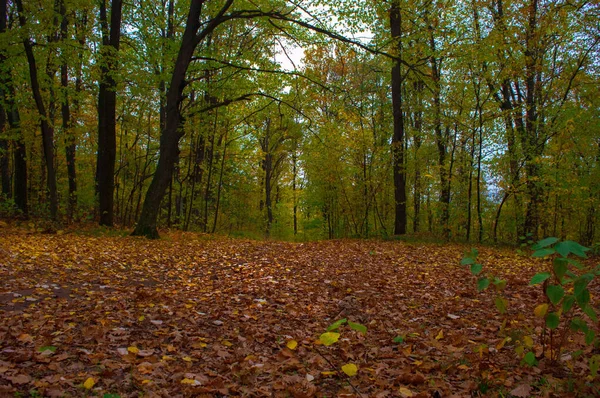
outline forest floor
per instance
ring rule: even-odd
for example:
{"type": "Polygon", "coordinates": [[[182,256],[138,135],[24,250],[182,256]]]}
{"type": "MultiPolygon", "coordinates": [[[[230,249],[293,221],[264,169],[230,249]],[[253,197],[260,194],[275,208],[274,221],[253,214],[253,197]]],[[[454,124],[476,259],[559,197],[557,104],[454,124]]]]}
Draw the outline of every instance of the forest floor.
{"type": "MultiPolygon", "coordinates": [[[[514,249],[480,248],[480,259],[488,271],[507,279],[508,313],[503,317],[495,307],[493,291],[477,292],[475,277],[459,263],[467,246],[367,240],[340,240],[306,243],[267,242],[220,238],[190,233],[164,233],[161,241],[119,236],[94,236],[90,231],[68,230],[49,235],[7,225],[0,227],[0,396],[7,396],[194,397],[244,396],[249,397],[369,397],[574,396],[600,396],[600,377],[591,377],[587,359],[599,350],[585,345],[582,333],[570,335],[558,364],[546,359],[539,341],[542,321],[534,316],[534,307],[544,301],[541,286],[529,286],[529,280],[546,263],[517,254],[514,249]],[[364,334],[347,324],[338,327],[339,341],[327,346],[322,335],[333,322],[344,319],[367,326],[364,334]],[[539,361],[531,367],[521,361],[520,348],[536,352],[539,361]]],[[[597,278],[590,287],[597,308],[600,289],[597,278]]]]}

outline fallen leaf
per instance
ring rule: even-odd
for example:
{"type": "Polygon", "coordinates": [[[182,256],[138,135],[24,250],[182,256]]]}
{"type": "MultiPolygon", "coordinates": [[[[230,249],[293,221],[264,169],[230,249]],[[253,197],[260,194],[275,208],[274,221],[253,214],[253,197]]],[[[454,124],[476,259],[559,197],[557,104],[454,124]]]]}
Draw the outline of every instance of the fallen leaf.
{"type": "Polygon", "coordinates": [[[339,333],[331,332],[327,332],[320,335],[319,341],[324,345],[329,346],[333,344],[339,340],[340,335],[339,333]]]}
{"type": "Polygon", "coordinates": [[[510,391],[511,395],[515,397],[524,398],[529,397],[531,392],[531,386],[528,384],[522,384],[510,391]]]}
{"type": "Polygon", "coordinates": [[[356,375],[358,370],[357,366],[355,364],[349,363],[347,364],[342,366],[342,371],[347,375],[351,377],[356,375]]]}
{"type": "Polygon", "coordinates": [[[291,350],[295,350],[298,344],[296,340],[289,340],[286,344],[287,347],[291,350]]]}
{"type": "Polygon", "coordinates": [[[23,374],[17,374],[19,375],[6,377],[9,380],[14,384],[21,385],[29,383],[32,379],[29,375],[23,374]]]}
{"type": "Polygon", "coordinates": [[[90,389],[95,385],[95,381],[94,378],[90,377],[86,379],[86,380],[83,384],[84,387],[89,390],[90,389]]]}

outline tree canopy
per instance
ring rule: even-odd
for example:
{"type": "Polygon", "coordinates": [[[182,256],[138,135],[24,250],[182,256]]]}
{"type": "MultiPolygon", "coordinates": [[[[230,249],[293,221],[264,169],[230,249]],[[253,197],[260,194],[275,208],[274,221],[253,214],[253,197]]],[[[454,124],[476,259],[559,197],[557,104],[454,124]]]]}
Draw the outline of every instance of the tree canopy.
{"type": "Polygon", "coordinates": [[[87,2],[76,0],[2,0],[0,24],[0,173],[2,185],[1,214],[68,220],[95,220],[105,225],[135,226],[135,234],[156,237],[158,227],[287,239],[390,236],[409,233],[438,235],[446,239],[509,242],[552,235],[592,244],[598,240],[600,193],[599,73],[600,7],[596,1],[499,0],[490,1],[416,1],[152,0],[87,2]]]}

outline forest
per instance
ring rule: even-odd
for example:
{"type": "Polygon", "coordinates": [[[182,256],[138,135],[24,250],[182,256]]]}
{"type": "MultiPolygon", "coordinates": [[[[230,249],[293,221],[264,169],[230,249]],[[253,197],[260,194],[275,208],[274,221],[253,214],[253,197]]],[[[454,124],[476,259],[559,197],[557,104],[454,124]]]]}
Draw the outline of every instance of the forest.
{"type": "Polygon", "coordinates": [[[62,0],[53,2],[4,0],[2,4],[0,158],[3,215],[67,221],[80,220],[130,227],[139,235],[158,236],[157,227],[261,238],[265,236],[288,240],[423,234],[459,241],[516,243],[522,236],[571,238],[590,246],[597,241],[600,143],[598,105],[599,14],[597,2],[543,1],[299,1],[175,1],[95,2],[62,0]]]}
{"type": "Polygon", "coordinates": [[[0,0],[0,396],[203,397],[459,397],[600,396],[600,266],[600,1],[585,0],[0,0]]]}

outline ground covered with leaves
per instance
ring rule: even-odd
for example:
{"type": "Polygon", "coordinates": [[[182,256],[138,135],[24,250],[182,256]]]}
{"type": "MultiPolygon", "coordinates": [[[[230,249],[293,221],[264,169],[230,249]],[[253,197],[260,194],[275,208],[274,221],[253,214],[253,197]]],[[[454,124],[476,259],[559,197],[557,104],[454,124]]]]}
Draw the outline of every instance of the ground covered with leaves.
{"type": "MultiPolygon", "coordinates": [[[[52,235],[6,225],[0,231],[0,396],[89,396],[112,397],[160,396],[333,397],[438,397],[485,395],[514,396],[592,396],[600,394],[600,378],[591,376],[587,358],[600,352],[585,343],[581,332],[567,335],[559,361],[552,364],[538,343],[543,320],[536,318],[534,308],[545,299],[540,286],[529,286],[529,281],[545,260],[517,254],[514,249],[479,248],[481,263],[508,282],[504,294],[508,303],[506,315],[498,313],[492,291],[478,292],[476,278],[459,263],[468,246],[356,240],[342,240],[308,243],[263,242],[210,237],[189,233],[164,233],[161,241],[119,236],[96,236],[88,231],[60,231],[52,235]],[[523,352],[534,352],[538,360],[531,366],[523,362],[523,352]],[[340,319],[348,320],[326,334],[328,327],[340,319]]],[[[597,309],[598,280],[589,287],[597,309]]]]}

